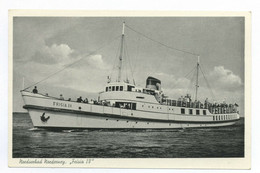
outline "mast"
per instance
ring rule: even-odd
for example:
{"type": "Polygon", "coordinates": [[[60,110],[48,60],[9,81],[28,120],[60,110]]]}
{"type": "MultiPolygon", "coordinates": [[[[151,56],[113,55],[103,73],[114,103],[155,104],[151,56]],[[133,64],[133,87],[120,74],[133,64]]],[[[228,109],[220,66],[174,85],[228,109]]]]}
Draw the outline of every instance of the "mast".
{"type": "Polygon", "coordinates": [[[196,86],[195,84],[196,88],[195,100],[197,100],[197,96],[199,85],[198,84],[199,80],[198,82],[199,72],[199,58],[200,58],[198,55],[197,64],[197,68],[196,81],[196,86]]]}
{"type": "Polygon", "coordinates": [[[121,39],[121,45],[119,59],[119,63],[118,78],[118,82],[122,81],[121,80],[121,74],[122,64],[123,52],[124,44],[123,46],[124,42],[124,36],[125,22],[123,22],[122,36],[121,39]]]}

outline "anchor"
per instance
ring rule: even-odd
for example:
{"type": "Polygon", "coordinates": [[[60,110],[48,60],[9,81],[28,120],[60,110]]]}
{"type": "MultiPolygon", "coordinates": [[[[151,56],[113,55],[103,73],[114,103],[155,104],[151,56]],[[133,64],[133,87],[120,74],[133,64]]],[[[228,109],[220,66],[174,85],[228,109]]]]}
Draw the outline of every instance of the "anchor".
{"type": "Polygon", "coordinates": [[[49,120],[50,116],[49,115],[46,119],[45,115],[45,111],[42,115],[43,116],[40,116],[42,122],[47,122],[49,120]]]}

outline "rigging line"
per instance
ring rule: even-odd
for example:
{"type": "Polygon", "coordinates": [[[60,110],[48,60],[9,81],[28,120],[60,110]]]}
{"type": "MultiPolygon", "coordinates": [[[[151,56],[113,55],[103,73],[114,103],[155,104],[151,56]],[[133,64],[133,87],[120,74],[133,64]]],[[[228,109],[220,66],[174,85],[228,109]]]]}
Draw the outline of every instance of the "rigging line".
{"type": "Polygon", "coordinates": [[[202,66],[199,66],[200,70],[202,73],[208,87],[214,100],[215,100],[215,97],[210,85],[206,77],[205,76],[205,75],[201,67],[202,66]]]}
{"type": "Polygon", "coordinates": [[[193,73],[193,78],[191,82],[191,93],[193,89],[192,98],[194,101],[195,99],[196,88],[194,87],[192,87],[195,82],[194,82],[196,77],[196,73],[193,73]]]}
{"type": "MultiPolygon", "coordinates": [[[[96,52],[107,46],[109,44],[105,44],[99,47],[99,48],[92,52],[84,56],[78,60],[74,62],[71,64],[67,65],[63,68],[50,75],[45,78],[44,78],[41,80],[37,82],[32,85],[31,85],[28,87],[22,90],[23,91],[29,88],[42,82],[61,72],[69,67],[70,67],[81,61],[82,59],[92,55],[96,53],[98,53],[96,52]]],[[[110,40],[113,40],[108,42],[111,43],[115,41],[119,36],[116,37],[110,40]]]]}
{"type": "Polygon", "coordinates": [[[112,76],[114,71],[117,66],[116,60],[119,56],[120,48],[120,44],[118,44],[118,48],[116,52],[116,54],[113,61],[113,67],[110,74],[110,78],[112,79],[112,76]]]}
{"type": "Polygon", "coordinates": [[[143,34],[138,31],[137,31],[129,26],[127,25],[125,25],[126,27],[135,32],[152,41],[157,43],[170,49],[176,50],[180,52],[181,52],[195,56],[199,56],[199,55],[188,51],[179,49],[177,48],[171,47],[163,43],[153,39],[154,38],[151,38],[143,34]]]}
{"type": "Polygon", "coordinates": [[[130,69],[132,76],[132,78],[135,86],[135,82],[133,74],[133,69],[131,63],[129,54],[127,50],[128,50],[127,47],[127,42],[125,38],[125,47],[126,57],[127,57],[130,68],[130,69]]]}
{"type": "Polygon", "coordinates": [[[215,97],[212,90],[210,85],[203,71],[201,66],[199,66],[201,72],[205,80],[207,85],[210,90],[212,95],[215,97]]]}
{"type": "Polygon", "coordinates": [[[141,37],[139,34],[137,43],[137,47],[136,51],[137,49],[136,53],[135,62],[134,60],[135,63],[133,65],[133,72],[135,72],[136,64],[136,63],[138,59],[140,46],[141,45],[140,41],[141,43],[141,37]]]}
{"type": "Polygon", "coordinates": [[[196,76],[196,73],[192,73],[194,74],[192,75],[190,83],[186,91],[187,94],[188,92],[188,91],[192,90],[193,87],[192,86],[196,76]]]}
{"type": "Polygon", "coordinates": [[[126,63],[127,63],[127,59],[126,46],[126,42],[124,38],[124,55],[126,64],[125,62],[124,64],[126,71],[125,69],[126,75],[126,81],[128,81],[128,71],[126,63]]]}
{"type": "MultiPolygon", "coordinates": [[[[162,52],[163,52],[161,57],[164,57],[161,59],[166,59],[168,54],[167,55],[167,51],[169,51],[167,48],[166,51],[162,50],[162,52]]],[[[162,66],[163,61],[159,61],[158,66],[157,64],[155,71],[154,69],[155,73],[159,68],[160,70],[161,64],[162,66]]],[[[158,47],[158,53],[160,49],[158,47]]],[[[160,48],[163,49],[163,47],[160,48]]]]}
{"type": "MultiPolygon", "coordinates": [[[[184,78],[188,77],[196,68],[196,65],[189,73],[184,76],[184,78]]],[[[175,84],[175,86],[174,84],[172,88],[175,88],[176,87],[178,83],[175,84]]]]}

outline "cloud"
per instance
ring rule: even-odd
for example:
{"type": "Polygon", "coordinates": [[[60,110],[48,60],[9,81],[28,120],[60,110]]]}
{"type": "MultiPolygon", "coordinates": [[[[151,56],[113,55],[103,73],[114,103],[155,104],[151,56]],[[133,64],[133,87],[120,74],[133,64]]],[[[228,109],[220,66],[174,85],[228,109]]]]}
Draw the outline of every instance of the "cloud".
{"type": "Polygon", "coordinates": [[[33,61],[44,64],[65,64],[70,62],[75,59],[73,56],[75,51],[68,46],[67,44],[63,44],[57,45],[58,44],[53,44],[53,45],[49,47],[50,46],[45,45],[40,48],[32,57],[32,61],[33,61]]]}
{"type": "Polygon", "coordinates": [[[242,84],[241,79],[238,75],[236,75],[230,70],[226,69],[222,66],[216,66],[213,71],[209,73],[208,77],[211,82],[215,87],[216,88],[220,88],[226,90],[235,90],[241,88],[242,84]]]}
{"type": "Polygon", "coordinates": [[[98,69],[108,69],[108,65],[103,61],[102,55],[98,54],[94,55],[92,55],[88,57],[87,58],[87,63],[92,67],[94,67],[98,69]]]}
{"type": "Polygon", "coordinates": [[[185,88],[185,89],[189,86],[191,81],[189,81],[191,80],[183,77],[178,77],[174,75],[163,73],[155,73],[155,75],[160,81],[161,79],[162,85],[162,87],[171,89],[173,88],[180,89],[185,88]]]}
{"type": "Polygon", "coordinates": [[[104,85],[107,79],[107,75],[109,72],[110,67],[103,59],[101,54],[97,54],[89,56],[84,55],[80,55],[77,50],[71,49],[68,45],[64,44],[56,45],[58,44],[53,44],[51,47],[45,46],[38,53],[37,58],[35,54],[32,58],[33,61],[29,61],[26,63],[15,62],[16,67],[15,71],[24,73],[22,75],[32,84],[37,82],[50,76],[45,82],[45,80],[41,83],[57,88],[61,87],[81,91],[86,91],[92,93],[96,92],[97,93],[103,90],[104,85]],[[76,63],[63,70],[62,69],[68,65],[73,63],[76,62],[76,63]],[[51,76],[51,75],[57,73],[56,75],[51,76]]]}
{"type": "MultiPolygon", "coordinates": [[[[209,89],[207,86],[205,80],[202,80],[202,75],[199,80],[200,81],[199,85],[200,85],[198,93],[198,97],[201,101],[206,98],[214,99],[218,101],[223,101],[224,99],[229,102],[233,103],[237,102],[243,98],[243,84],[240,77],[232,72],[230,69],[226,69],[222,66],[216,66],[211,72],[206,75],[206,77],[211,87],[209,89]],[[212,96],[211,90],[214,94],[212,96]]],[[[175,75],[163,73],[156,73],[155,76],[162,81],[162,88],[166,95],[172,98],[177,98],[182,95],[191,94],[194,100],[195,92],[195,82],[193,79],[191,82],[191,78],[179,77],[175,75]]]]}

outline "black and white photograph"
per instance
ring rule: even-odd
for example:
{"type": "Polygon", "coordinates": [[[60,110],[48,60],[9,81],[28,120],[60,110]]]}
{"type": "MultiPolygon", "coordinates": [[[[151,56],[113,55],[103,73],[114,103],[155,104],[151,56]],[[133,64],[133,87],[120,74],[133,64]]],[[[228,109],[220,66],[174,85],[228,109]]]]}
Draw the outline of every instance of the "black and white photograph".
{"type": "Polygon", "coordinates": [[[34,164],[44,164],[48,167],[91,163],[98,159],[182,159],[186,158],[195,159],[231,159],[246,159],[247,127],[246,123],[251,114],[246,114],[247,107],[245,103],[248,77],[246,71],[247,54],[246,49],[246,23],[248,19],[245,15],[210,15],[193,16],[188,14],[184,16],[146,15],[130,16],[123,13],[119,15],[51,16],[38,15],[32,16],[15,15],[11,16],[12,34],[11,62],[12,74],[12,87],[11,138],[11,158],[16,159],[19,166],[34,164]],[[52,159],[71,159],[69,160],[54,160],[52,159]]]}

